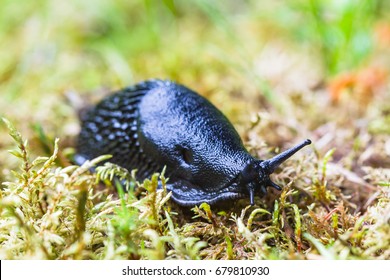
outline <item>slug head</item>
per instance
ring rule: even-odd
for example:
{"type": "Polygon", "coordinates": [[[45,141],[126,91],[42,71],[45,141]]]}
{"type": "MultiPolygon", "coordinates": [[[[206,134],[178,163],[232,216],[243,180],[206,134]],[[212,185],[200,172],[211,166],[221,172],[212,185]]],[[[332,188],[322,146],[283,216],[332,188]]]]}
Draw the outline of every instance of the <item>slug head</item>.
{"type": "Polygon", "coordinates": [[[287,150],[272,158],[267,160],[255,160],[249,163],[242,171],[240,175],[240,185],[246,187],[249,193],[250,200],[250,204],[253,205],[254,203],[254,197],[256,192],[260,191],[263,195],[267,193],[267,187],[272,187],[280,191],[282,188],[276,184],[271,180],[269,176],[275,171],[278,166],[289,158],[294,154],[305,146],[311,144],[311,141],[308,139],[300,144],[287,150]]]}
{"type": "Polygon", "coordinates": [[[172,199],[179,204],[185,206],[191,206],[206,202],[210,204],[225,200],[243,198],[248,190],[253,205],[254,201],[254,193],[259,190],[265,193],[266,187],[270,186],[281,189],[269,179],[269,175],[285,160],[304,146],[309,144],[310,140],[277,156],[270,160],[262,161],[254,159],[246,150],[237,132],[227,118],[214,106],[208,101],[193,91],[183,86],[168,82],[164,83],[149,91],[141,100],[139,106],[138,140],[149,161],[161,166],[165,165],[168,177],[167,190],[172,192],[172,199]]]}

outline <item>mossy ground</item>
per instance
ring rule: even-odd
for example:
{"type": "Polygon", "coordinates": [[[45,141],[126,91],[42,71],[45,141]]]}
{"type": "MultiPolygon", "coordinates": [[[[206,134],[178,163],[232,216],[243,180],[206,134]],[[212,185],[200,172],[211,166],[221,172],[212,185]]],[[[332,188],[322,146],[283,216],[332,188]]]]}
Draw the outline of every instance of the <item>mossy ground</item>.
{"type": "Polygon", "coordinates": [[[21,5],[16,1],[3,0],[0,11],[0,115],[6,119],[0,130],[0,259],[390,259],[390,98],[388,74],[390,69],[390,10],[387,1],[244,1],[225,1],[219,4],[205,0],[183,1],[110,1],[106,0],[66,1],[29,1],[21,5]],[[206,96],[232,120],[250,152],[260,158],[267,158],[309,137],[314,143],[283,164],[272,178],[284,188],[282,192],[270,191],[269,195],[256,201],[256,206],[248,207],[248,199],[212,206],[205,204],[189,209],[179,207],[169,200],[170,193],[156,189],[158,180],[165,181],[164,176],[155,175],[129,193],[110,180],[114,175],[128,180],[131,191],[138,185],[131,174],[114,165],[106,165],[94,173],[88,172],[101,158],[79,167],[69,161],[79,129],[77,105],[96,101],[109,92],[142,80],[155,77],[172,79],[184,84],[206,96]]]}

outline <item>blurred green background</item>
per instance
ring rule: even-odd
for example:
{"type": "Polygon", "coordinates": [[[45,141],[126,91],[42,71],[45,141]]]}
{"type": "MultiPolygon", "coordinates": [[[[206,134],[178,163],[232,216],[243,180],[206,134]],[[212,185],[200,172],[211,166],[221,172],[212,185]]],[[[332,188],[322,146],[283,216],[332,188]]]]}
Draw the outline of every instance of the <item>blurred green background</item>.
{"type": "Polygon", "coordinates": [[[382,41],[386,42],[386,32],[389,22],[389,1],[373,0],[368,1],[338,0],[233,1],[211,1],[203,0],[181,1],[167,0],[161,1],[147,0],[125,1],[94,0],[74,1],[45,0],[30,1],[0,0],[0,114],[15,122],[25,133],[29,133],[31,124],[38,124],[54,135],[59,136],[64,140],[77,134],[77,114],[67,101],[67,95],[72,92],[79,96],[95,96],[98,92],[114,90],[147,78],[164,78],[176,80],[206,95],[236,123],[245,123],[256,109],[270,106],[281,111],[287,109],[283,95],[297,92],[309,94],[340,73],[363,67],[378,59],[386,70],[389,64],[383,55],[389,45],[382,47],[375,40],[377,25],[384,22],[382,41]]]}

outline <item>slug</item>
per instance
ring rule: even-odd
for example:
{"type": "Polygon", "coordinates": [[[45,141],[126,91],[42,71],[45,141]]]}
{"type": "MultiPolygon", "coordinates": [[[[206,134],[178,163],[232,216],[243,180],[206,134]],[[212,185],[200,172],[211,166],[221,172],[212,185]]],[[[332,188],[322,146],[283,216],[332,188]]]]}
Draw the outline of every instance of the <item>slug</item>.
{"type": "Polygon", "coordinates": [[[248,196],[253,206],[255,194],[266,195],[268,186],[279,190],[283,189],[270,180],[270,176],[279,165],[305,146],[312,142],[308,139],[297,145],[268,160],[260,160],[249,154],[237,132],[227,118],[213,105],[203,97],[186,87],[171,81],[155,80],[148,80],[117,92],[107,97],[94,107],[86,112],[81,121],[81,130],[78,139],[75,161],[79,164],[103,154],[112,154],[110,161],[129,170],[137,169],[137,179],[142,180],[161,170],[166,166],[167,190],[172,192],[172,199],[177,203],[184,206],[191,206],[206,202],[211,204],[228,199],[236,199],[248,196]]]}

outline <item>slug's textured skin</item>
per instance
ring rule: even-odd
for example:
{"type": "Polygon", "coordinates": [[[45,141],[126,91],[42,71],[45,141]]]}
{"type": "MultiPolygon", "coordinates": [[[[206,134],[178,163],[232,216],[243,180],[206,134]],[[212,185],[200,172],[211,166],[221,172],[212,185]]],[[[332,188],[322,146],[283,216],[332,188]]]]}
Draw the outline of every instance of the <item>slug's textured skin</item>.
{"type": "Polygon", "coordinates": [[[237,132],[225,116],[207,100],[188,88],[170,81],[150,80],[119,91],[108,97],[86,113],[82,120],[81,132],[78,139],[76,160],[80,165],[83,161],[105,154],[112,154],[110,161],[130,170],[137,169],[137,179],[142,180],[150,176],[155,172],[160,172],[166,165],[166,174],[169,178],[167,189],[172,192],[172,199],[182,205],[190,206],[204,202],[211,204],[221,200],[237,198],[250,195],[252,205],[255,192],[266,192],[266,187],[270,186],[281,189],[270,180],[269,176],[278,165],[298,150],[311,142],[307,140],[300,145],[268,161],[261,161],[251,156],[245,148],[237,132]]]}

